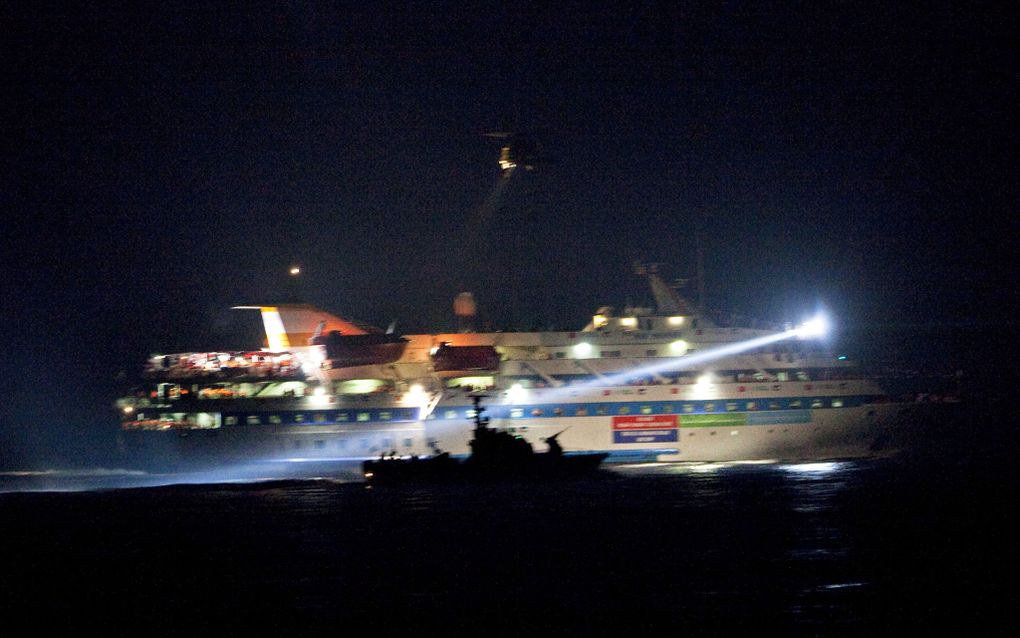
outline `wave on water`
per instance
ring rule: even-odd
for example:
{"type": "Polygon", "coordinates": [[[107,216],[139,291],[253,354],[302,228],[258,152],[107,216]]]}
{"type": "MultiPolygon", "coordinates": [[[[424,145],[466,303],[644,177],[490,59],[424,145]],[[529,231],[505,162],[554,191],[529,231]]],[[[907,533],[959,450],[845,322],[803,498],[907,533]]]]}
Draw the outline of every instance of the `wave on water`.
{"type": "Polygon", "coordinates": [[[25,492],[74,492],[170,486],[175,485],[248,485],[285,481],[329,481],[343,483],[361,480],[360,474],[329,467],[311,467],[307,465],[251,463],[231,465],[215,469],[158,472],[114,467],[70,468],[51,468],[36,470],[12,470],[0,471],[0,493],[25,492]]]}
{"type": "Polygon", "coordinates": [[[119,468],[107,468],[99,467],[97,468],[53,469],[37,470],[0,471],[0,478],[7,477],[23,478],[40,477],[61,477],[76,478],[122,476],[144,476],[148,473],[143,471],[119,468]]]}

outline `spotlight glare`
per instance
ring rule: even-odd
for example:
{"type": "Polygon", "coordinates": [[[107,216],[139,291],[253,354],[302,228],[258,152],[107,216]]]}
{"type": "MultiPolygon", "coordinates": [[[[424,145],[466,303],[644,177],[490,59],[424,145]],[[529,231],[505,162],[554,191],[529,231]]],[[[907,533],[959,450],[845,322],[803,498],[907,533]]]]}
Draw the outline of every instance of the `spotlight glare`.
{"type": "Polygon", "coordinates": [[[507,391],[507,396],[509,403],[514,404],[521,403],[526,395],[526,391],[520,383],[514,383],[507,391]]]}
{"type": "Polygon", "coordinates": [[[801,324],[801,325],[796,331],[797,335],[803,338],[824,337],[828,332],[829,326],[826,317],[819,315],[801,324]]]}

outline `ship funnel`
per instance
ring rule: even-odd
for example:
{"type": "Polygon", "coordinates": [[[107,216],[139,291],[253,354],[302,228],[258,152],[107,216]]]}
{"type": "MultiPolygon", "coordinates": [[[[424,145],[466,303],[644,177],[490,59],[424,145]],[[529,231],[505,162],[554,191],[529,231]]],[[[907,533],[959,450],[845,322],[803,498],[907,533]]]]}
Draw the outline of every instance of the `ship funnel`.
{"type": "Polygon", "coordinates": [[[453,305],[454,312],[458,320],[458,331],[462,333],[473,332],[475,317],[477,313],[477,307],[472,292],[462,292],[455,297],[453,305]]]}
{"type": "Polygon", "coordinates": [[[314,338],[336,331],[348,336],[383,332],[377,328],[352,320],[341,318],[306,304],[282,304],[278,306],[234,306],[233,309],[255,309],[261,312],[269,350],[280,351],[311,344],[314,338]]]}

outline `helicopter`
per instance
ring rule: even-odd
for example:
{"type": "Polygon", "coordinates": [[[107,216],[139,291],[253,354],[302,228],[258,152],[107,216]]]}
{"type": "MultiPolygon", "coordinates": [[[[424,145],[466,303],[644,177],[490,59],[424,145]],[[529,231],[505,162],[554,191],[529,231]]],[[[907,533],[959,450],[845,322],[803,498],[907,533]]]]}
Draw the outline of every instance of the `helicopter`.
{"type": "Polygon", "coordinates": [[[533,136],[521,133],[497,131],[483,134],[487,137],[504,140],[500,150],[500,156],[498,162],[502,177],[508,179],[516,167],[522,167],[526,170],[531,171],[541,162],[545,161],[541,154],[541,146],[533,136]]]}

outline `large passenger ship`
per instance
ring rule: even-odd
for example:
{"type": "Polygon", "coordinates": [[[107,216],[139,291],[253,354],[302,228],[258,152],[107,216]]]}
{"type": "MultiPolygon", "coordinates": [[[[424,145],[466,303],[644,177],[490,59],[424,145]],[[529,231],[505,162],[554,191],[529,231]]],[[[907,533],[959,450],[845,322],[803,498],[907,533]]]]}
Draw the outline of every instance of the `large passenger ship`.
{"type": "Polygon", "coordinates": [[[655,308],[602,308],[579,330],[556,332],[472,332],[474,300],[465,292],[453,304],[463,326],[459,332],[397,336],[305,305],[259,306],[268,347],[244,352],[175,353],[151,357],[144,368],[145,383],[117,401],[123,449],[140,462],[175,465],[292,460],[356,461],[384,456],[468,455],[473,395],[484,392],[491,425],[523,437],[541,451],[544,439],[561,432],[558,440],[566,452],[607,452],[609,462],[669,461],[794,460],[868,456],[884,448],[909,405],[892,400],[851,362],[826,351],[817,338],[819,320],[799,326],[730,327],[715,321],[686,300],[652,268],[643,268],[655,298],[655,308]]]}

